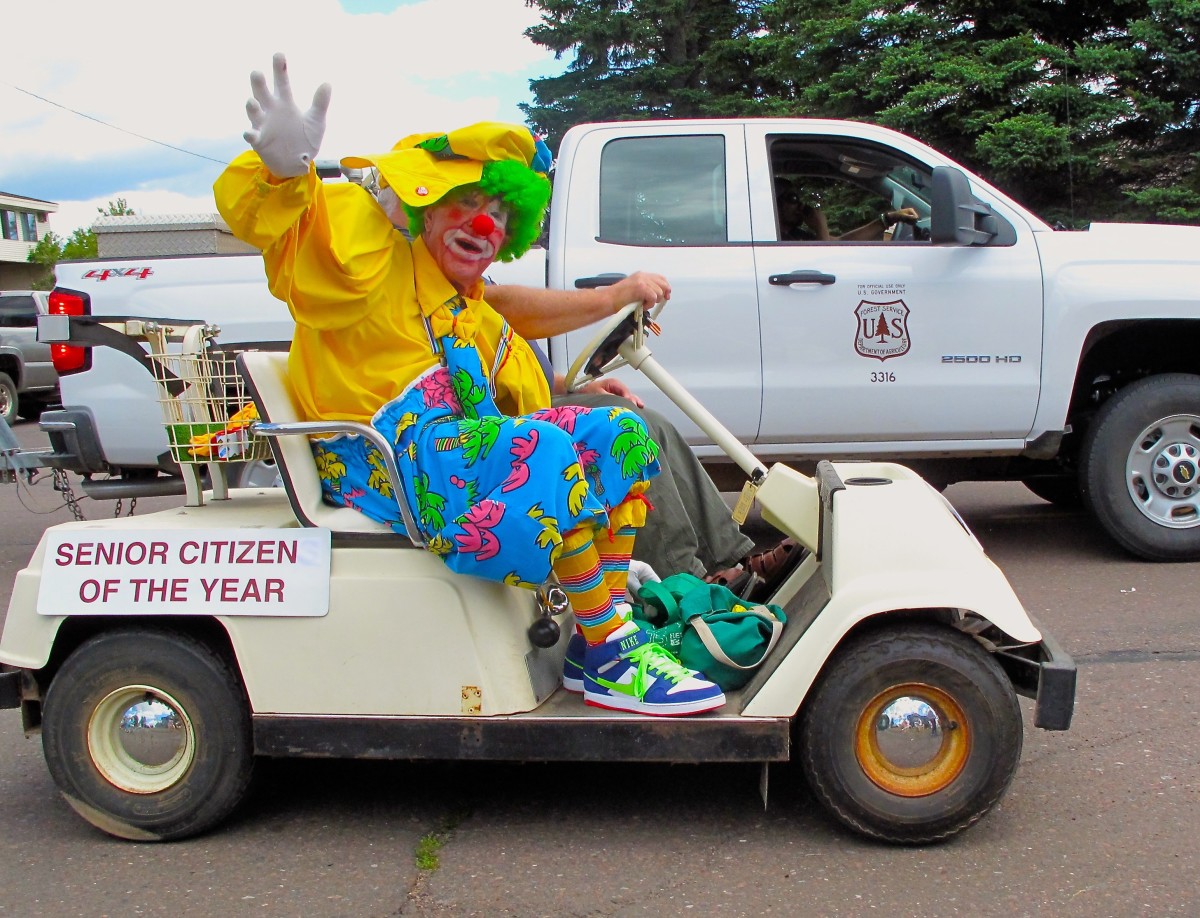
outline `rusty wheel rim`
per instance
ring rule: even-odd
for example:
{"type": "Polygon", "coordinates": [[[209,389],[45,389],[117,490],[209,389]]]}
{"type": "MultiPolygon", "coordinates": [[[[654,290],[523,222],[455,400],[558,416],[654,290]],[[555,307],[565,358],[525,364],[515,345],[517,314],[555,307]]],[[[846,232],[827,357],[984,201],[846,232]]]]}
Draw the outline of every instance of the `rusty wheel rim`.
{"type": "Polygon", "coordinates": [[[972,741],[970,726],[962,708],[954,698],[943,690],[924,683],[911,682],[892,686],[876,695],[863,709],[857,724],[855,742],[856,759],[866,776],[876,785],[889,793],[905,797],[929,796],[945,789],[960,775],[969,757],[972,741]]]}

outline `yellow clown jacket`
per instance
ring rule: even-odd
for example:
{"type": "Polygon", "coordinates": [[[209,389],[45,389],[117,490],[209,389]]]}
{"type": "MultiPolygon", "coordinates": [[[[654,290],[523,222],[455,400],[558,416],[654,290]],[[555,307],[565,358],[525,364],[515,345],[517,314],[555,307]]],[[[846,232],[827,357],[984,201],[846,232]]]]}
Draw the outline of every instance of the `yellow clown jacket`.
{"type": "Polygon", "coordinates": [[[305,175],[281,181],[270,174],[255,153],[247,151],[232,162],[213,185],[218,209],[235,236],[262,250],[271,293],[287,303],[296,324],[289,360],[289,374],[303,413],[309,419],[337,419],[368,423],[379,408],[398,396],[408,384],[437,362],[422,317],[428,317],[435,338],[451,333],[475,344],[484,367],[495,367],[500,356],[494,382],[498,408],[509,415],[522,415],[549,406],[550,394],[545,377],[532,350],[483,299],[483,283],[463,297],[466,309],[453,320],[445,304],[457,295],[419,238],[410,243],[365,190],[354,184],[322,184],[313,168],[305,175]]]}

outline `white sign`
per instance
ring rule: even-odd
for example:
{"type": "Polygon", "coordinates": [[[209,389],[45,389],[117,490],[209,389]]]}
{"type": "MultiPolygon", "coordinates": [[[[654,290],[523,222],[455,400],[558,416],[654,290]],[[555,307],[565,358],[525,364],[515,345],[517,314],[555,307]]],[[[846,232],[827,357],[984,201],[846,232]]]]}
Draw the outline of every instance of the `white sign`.
{"type": "Polygon", "coordinates": [[[79,529],[48,532],[37,606],[41,615],[137,615],[141,614],[287,616],[322,616],[328,613],[331,551],[331,537],[328,529],[126,530],[119,533],[79,529]]]}

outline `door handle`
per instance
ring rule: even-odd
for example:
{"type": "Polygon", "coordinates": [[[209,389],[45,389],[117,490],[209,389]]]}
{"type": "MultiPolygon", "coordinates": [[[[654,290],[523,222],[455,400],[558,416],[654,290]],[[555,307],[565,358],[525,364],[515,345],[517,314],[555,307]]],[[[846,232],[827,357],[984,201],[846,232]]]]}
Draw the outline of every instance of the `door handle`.
{"type": "Polygon", "coordinates": [[[771,285],[780,286],[789,286],[795,284],[807,284],[830,285],[836,283],[836,276],[814,270],[803,270],[782,274],[770,275],[768,280],[771,285]]]}
{"type": "Polygon", "coordinates": [[[605,273],[593,276],[578,278],[574,281],[574,286],[578,289],[592,289],[609,286],[613,285],[626,278],[626,275],[621,273],[605,273]]]}

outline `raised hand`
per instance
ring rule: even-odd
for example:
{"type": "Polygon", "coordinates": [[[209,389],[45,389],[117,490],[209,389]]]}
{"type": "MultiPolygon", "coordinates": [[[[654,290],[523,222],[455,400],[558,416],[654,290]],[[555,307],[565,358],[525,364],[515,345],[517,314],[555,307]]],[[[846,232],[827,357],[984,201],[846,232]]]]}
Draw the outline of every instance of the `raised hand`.
{"type": "Polygon", "coordinates": [[[305,174],[319,149],[325,129],[325,118],[331,95],[331,86],[325,82],[314,93],[312,104],[307,112],[301,112],[293,98],[284,53],[276,53],[273,57],[274,92],[268,90],[265,76],[257,71],[251,73],[252,98],[246,103],[246,111],[252,127],[242,135],[259,156],[269,171],[278,178],[289,178],[305,174]]]}

